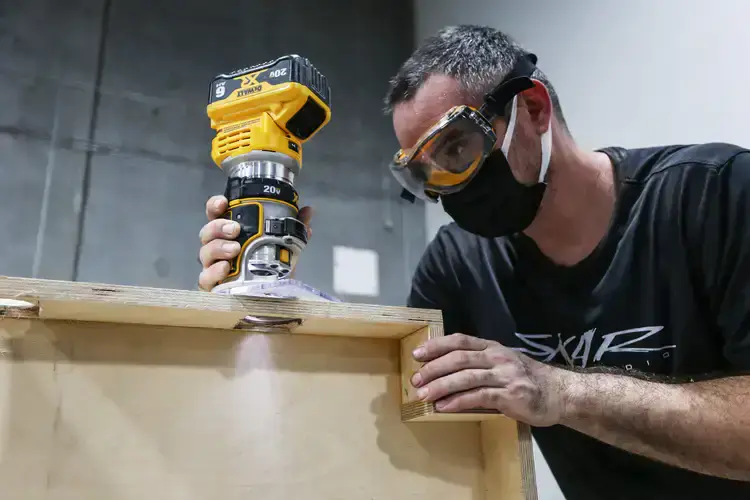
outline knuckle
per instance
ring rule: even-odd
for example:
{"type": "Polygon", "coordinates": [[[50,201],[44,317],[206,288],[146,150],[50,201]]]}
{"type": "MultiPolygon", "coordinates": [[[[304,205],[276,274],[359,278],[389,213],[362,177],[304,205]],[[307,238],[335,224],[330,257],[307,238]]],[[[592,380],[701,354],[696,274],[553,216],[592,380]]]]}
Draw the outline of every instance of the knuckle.
{"type": "Polygon", "coordinates": [[[225,278],[228,273],[224,266],[225,262],[220,262],[214,264],[206,269],[203,274],[203,280],[205,284],[208,288],[212,288],[220,281],[225,278]]]}
{"type": "Polygon", "coordinates": [[[224,240],[212,240],[201,247],[199,254],[200,260],[204,267],[205,268],[210,266],[218,260],[229,257],[223,248],[224,240]]]}
{"type": "Polygon", "coordinates": [[[214,264],[214,277],[217,282],[225,278],[229,273],[230,267],[228,262],[222,261],[214,264]]]}
{"type": "Polygon", "coordinates": [[[227,203],[226,198],[222,195],[216,195],[209,198],[206,204],[206,214],[208,219],[211,220],[215,219],[222,214],[225,208],[227,203]]]}
{"type": "Polygon", "coordinates": [[[239,254],[241,247],[239,243],[235,241],[223,240],[215,240],[220,243],[220,248],[219,253],[225,258],[231,258],[235,257],[239,254]]]}
{"type": "Polygon", "coordinates": [[[492,371],[488,370],[481,370],[478,375],[479,380],[477,381],[482,385],[493,385],[493,382],[495,382],[495,375],[492,371]]]}
{"type": "Polygon", "coordinates": [[[472,364],[472,357],[470,353],[466,351],[457,351],[456,354],[456,364],[461,368],[466,368],[472,364]]]}
{"type": "Polygon", "coordinates": [[[483,403],[491,405],[497,405],[499,402],[499,391],[494,391],[489,388],[483,388],[480,392],[481,400],[483,403]]]}
{"type": "Polygon", "coordinates": [[[235,242],[233,242],[226,240],[219,239],[215,239],[203,247],[206,248],[209,255],[213,260],[220,260],[227,257],[231,256],[234,252],[230,252],[230,247],[233,251],[235,245],[239,245],[235,242]]]}
{"type": "Polygon", "coordinates": [[[502,346],[493,346],[485,351],[487,356],[494,361],[507,361],[511,359],[511,352],[506,348],[502,346]]]}
{"type": "Polygon", "coordinates": [[[199,275],[198,283],[200,288],[205,291],[210,291],[211,287],[212,289],[212,284],[209,279],[207,270],[203,270],[199,275]]]}
{"type": "Polygon", "coordinates": [[[459,348],[468,348],[470,345],[471,340],[469,336],[465,335],[466,334],[458,333],[456,338],[456,342],[459,348]]]}
{"type": "Polygon", "coordinates": [[[469,373],[469,381],[472,387],[479,387],[492,385],[492,373],[487,370],[474,370],[469,373]]]}
{"type": "Polygon", "coordinates": [[[199,234],[200,240],[202,244],[206,244],[211,241],[215,238],[214,231],[215,233],[215,225],[216,221],[211,221],[203,226],[199,234]]]}
{"type": "Polygon", "coordinates": [[[199,251],[199,259],[201,264],[203,265],[204,269],[208,268],[207,267],[209,257],[208,252],[208,247],[206,246],[202,246],[199,251]]]}
{"type": "Polygon", "coordinates": [[[420,374],[422,378],[425,382],[431,382],[437,380],[442,373],[440,368],[433,363],[426,363],[420,370],[420,374]]]}
{"type": "Polygon", "coordinates": [[[450,388],[449,383],[441,379],[435,381],[430,385],[430,389],[429,391],[431,399],[439,399],[443,397],[447,394],[451,392],[450,388]]]}
{"type": "Polygon", "coordinates": [[[473,371],[467,373],[467,378],[470,386],[475,387],[482,384],[483,380],[483,376],[482,376],[481,372],[473,371]]]}

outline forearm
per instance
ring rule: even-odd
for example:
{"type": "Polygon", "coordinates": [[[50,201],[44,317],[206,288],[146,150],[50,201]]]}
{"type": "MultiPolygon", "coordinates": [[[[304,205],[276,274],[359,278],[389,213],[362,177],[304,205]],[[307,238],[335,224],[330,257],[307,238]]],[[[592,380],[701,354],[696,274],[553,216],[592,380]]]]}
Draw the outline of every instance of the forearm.
{"type": "Polygon", "coordinates": [[[685,384],[666,384],[647,381],[623,375],[575,372],[560,369],[557,373],[565,393],[565,408],[561,424],[579,431],[616,447],[679,467],[710,475],[750,481],[750,377],[738,377],[685,384]]]}

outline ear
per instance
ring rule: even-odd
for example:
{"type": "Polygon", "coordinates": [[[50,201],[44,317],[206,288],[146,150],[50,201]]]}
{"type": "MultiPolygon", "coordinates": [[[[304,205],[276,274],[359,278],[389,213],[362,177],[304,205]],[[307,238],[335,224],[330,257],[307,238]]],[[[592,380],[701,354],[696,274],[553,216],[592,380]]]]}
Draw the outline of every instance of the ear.
{"type": "Polygon", "coordinates": [[[552,112],[552,107],[551,98],[548,90],[544,84],[538,80],[532,79],[534,86],[530,89],[523,91],[519,96],[520,100],[526,108],[535,131],[539,134],[545,133],[550,125],[550,120],[552,112]]]}

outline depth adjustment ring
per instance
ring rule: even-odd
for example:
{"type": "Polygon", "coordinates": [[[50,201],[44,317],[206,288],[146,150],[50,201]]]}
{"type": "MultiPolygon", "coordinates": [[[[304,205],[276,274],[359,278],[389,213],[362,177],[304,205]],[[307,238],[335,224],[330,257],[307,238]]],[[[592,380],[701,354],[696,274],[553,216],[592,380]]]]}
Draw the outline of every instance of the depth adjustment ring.
{"type": "Polygon", "coordinates": [[[298,194],[292,185],[286,182],[277,179],[254,177],[250,178],[242,177],[230,177],[226,185],[225,196],[229,202],[247,198],[264,199],[280,201],[287,203],[293,206],[297,209],[298,194]]]}

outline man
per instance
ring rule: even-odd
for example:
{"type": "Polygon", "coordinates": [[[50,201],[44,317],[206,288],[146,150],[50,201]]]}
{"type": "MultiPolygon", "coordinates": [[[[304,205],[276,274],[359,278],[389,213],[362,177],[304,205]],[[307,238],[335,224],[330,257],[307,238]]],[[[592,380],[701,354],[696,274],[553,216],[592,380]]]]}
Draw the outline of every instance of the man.
{"type": "MultiPolygon", "coordinates": [[[[394,77],[386,100],[402,150],[391,168],[410,196],[432,201],[439,199],[456,222],[442,227],[424,254],[414,276],[409,306],[442,309],[447,336],[424,344],[414,355],[426,364],[411,382],[443,412],[477,408],[495,409],[530,425],[555,477],[567,498],[750,499],[750,377],[743,376],[750,366],[750,151],[733,145],[717,144],[583,151],[569,133],[553,86],[535,66],[535,59],[502,33],[484,27],[460,26],[445,29],[423,43],[394,77]]],[[[222,259],[235,255],[238,248],[221,234],[216,220],[203,227],[201,287],[209,290],[226,272],[222,259]]],[[[214,218],[227,205],[221,198],[208,217],[214,218]]]]}

